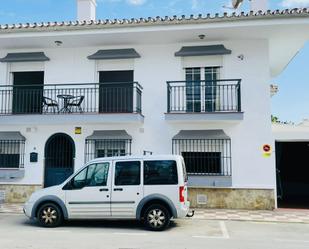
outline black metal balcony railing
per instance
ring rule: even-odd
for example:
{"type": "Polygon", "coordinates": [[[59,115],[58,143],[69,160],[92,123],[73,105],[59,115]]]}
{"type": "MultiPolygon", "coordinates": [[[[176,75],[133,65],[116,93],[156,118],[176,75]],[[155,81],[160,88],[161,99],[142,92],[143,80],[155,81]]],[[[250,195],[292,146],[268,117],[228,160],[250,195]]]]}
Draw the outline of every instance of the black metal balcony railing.
{"type": "Polygon", "coordinates": [[[241,112],[241,79],[226,79],[228,80],[198,81],[171,81],[167,82],[167,113],[181,113],[186,112],[193,113],[226,112],[241,112]]]}
{"type": "Polygon", "coordinates": [[[0,86],[0,115],[21,114],[63,114],[86,113],[142,113],[142,87],[136,82],[126,82],[120,83],[116,83],[100,83],[78,84],[55,84],[33,85],[9,86],[0,86]]]}

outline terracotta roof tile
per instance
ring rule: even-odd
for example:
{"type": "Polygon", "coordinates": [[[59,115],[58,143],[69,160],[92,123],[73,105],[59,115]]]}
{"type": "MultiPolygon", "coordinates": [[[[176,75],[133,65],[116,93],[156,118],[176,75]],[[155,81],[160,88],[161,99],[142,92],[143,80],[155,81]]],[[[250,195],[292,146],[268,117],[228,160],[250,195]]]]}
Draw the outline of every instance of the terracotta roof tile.
{"type": "Polygon", "coordinates": [[[262,12],[262,11],[257,12],[249,11],[251,12],[229,13],[218,14],[220,13],[201,15],[203,14],[184,16],[186,15],[176,16],[168,16],[162,17],[158,16],[154,18],[152,17],[144,18],[118,19],[110,20],[110,19],[91,21],[86,21],[48,22],[16,24],[6,24],[0,25],[0,32],[15,32],[27,31],[66,30],[100,28],[108,28],[130,26],[168,25],[183,24],[206,23],[228,21],[244,21],[249,20],[264,19],[305,17],[309,17],[309,9],[305,8],[300,9],[292,9],[278,10],[262,12]]]}

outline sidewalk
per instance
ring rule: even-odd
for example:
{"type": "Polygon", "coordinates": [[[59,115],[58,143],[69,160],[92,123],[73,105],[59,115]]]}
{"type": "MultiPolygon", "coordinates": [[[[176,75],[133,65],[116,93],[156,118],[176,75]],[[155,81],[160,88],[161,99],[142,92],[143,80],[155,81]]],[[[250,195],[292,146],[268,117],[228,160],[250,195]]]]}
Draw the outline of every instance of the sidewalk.
{"type": "Polygon", "coordinates": [[[197,209],[195,213],[194,219],[222,220],[248,221],[267,222],[272,222],[295,223],[305,223],[309,224],[309,210],[289,209],[277,209],[273,211],[253,210],[255,211],[241,210],[237,210],[215,209],[197,209]]]}
{"type": "MultiPolygon", "coordinates": [[[[258,211],[237,210],[215,209],[196,209],[194,219],[219,220],[226,220],[245,221],[268,222],[296,223],[305,223],[309,224],[309,210],[283,209],[278,209],[274,211],[258,211]]],[[[22,208],[23,204],[0,204],[0,213],[21,214],[23,213],[22,208]]]]}
{"type": "Polygon", "coordinates": [[[9,213],[22,214],[23,212],[23,204],[8,204],[4,203],[6,204],[0,204],[0,213],[9,213]]]}

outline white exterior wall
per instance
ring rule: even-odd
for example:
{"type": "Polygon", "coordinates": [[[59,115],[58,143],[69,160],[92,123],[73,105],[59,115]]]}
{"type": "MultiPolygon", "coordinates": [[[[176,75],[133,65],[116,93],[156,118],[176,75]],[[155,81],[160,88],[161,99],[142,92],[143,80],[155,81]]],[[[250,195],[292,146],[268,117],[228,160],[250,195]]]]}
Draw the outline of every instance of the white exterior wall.
{"type": "MultiPolygon", "coordinates": [[[[182,58],[173,56],[184,45],[202,45],[196,43],[192,44],[144,45],[134,45],[122,46],[121,48],[133,47],[142,57],[134,60],[134,80],[139,82],[144,88],[142,98],[142,112],[145,117],[144,124],[111,124],[107,125],[103,123],[83,124],[76,123],[61,125],[48,124],[44,125],[0,125],[0,131],[20,131],[26,138],[25,165],[25,177],[20,180],[15,180],[9,184],[43,184],[44,147],[48,138],[55,133],[65,132],[75,140],[76,149],[75,170],[83,165],[84,159],[85,138],[93,133],[93,130],[125,130],[133,137],[132,154],[141,154],[144,150],[152,151],[156,154],[166,154],[172,152],[172,139],[180,130],[209,129],[222,129],[231,137],[232,147],[232,188],[266,188],[275,189],[275,169],[274,156],[265,159],[262,154],[262,144],[273,144],[270,119],[269,81],[270,83],[268,44],[267,40],[234,40],[232,41],[219,41],[208,44],[224,44],[227,48],[232,50],[232,55],[223,55],[223,67],[221,71],[221,79],[242,79],[242,109],[244,113],[244,120],[236,124],[226,122],[178,123],[170,123],[164,119],[167,108],[167,90],[166,81],[173,80],[185,80],[184,71],[182,67],[182,58]],[[29,163],[29,153],[34,151],[34,146],[39,154],[39,163],[29,163]],[[83,130],[82,135],[74,135],[75,126],[81,126],[83,130]],[[26,127],[32,127],[34,132],[26,133],[26,127]],[[240,53],[244,55],[244,60],[240,61],[237,57],[240,53]]],[[[95,61],[90,60],[86,57],[100,49],[118,48],[116,47],[103,47],[37,49],[33,51],[43,51],[51,59],[43,65],[45,73],[45,83],[87,83],[98,82],[97,66],[95,61]]],[[[5,63],[0,63],[0,82],[4,83],[9,82],[9,65],[5,63]]],[[[0,56],[4,56],[9,52],[20,52],[15,50],[6,51],[2,50],[0,56]]],[[[31,68],[32,63],[26,63],[31,68]]],[[[30,114],[26,119],[32,119],[30,114]]],[[[102,63],[109,63],[109,60],[102,63]]]]}

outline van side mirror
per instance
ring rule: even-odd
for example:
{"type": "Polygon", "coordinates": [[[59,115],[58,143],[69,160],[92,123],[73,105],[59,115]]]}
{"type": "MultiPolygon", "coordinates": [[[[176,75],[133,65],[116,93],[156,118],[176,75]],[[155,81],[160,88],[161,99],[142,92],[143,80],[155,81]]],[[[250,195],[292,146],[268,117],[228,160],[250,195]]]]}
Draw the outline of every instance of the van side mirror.
{"type": "Polygon", "coordinates": [[[73,179],[72,179],[66,183],[62,189],[65,190],[72,190],[73,188],[73,184],[72,183],[73,179]]]}
{"type": "Polygon", "coordinates": [[[85,180],[81,181],[77,181],[73,179],[75,178],[72,179],[66,184],[65,185],[63,188],[63,190],[77,190],[82,189],[84,188],[86,184],[85,180]]]}

